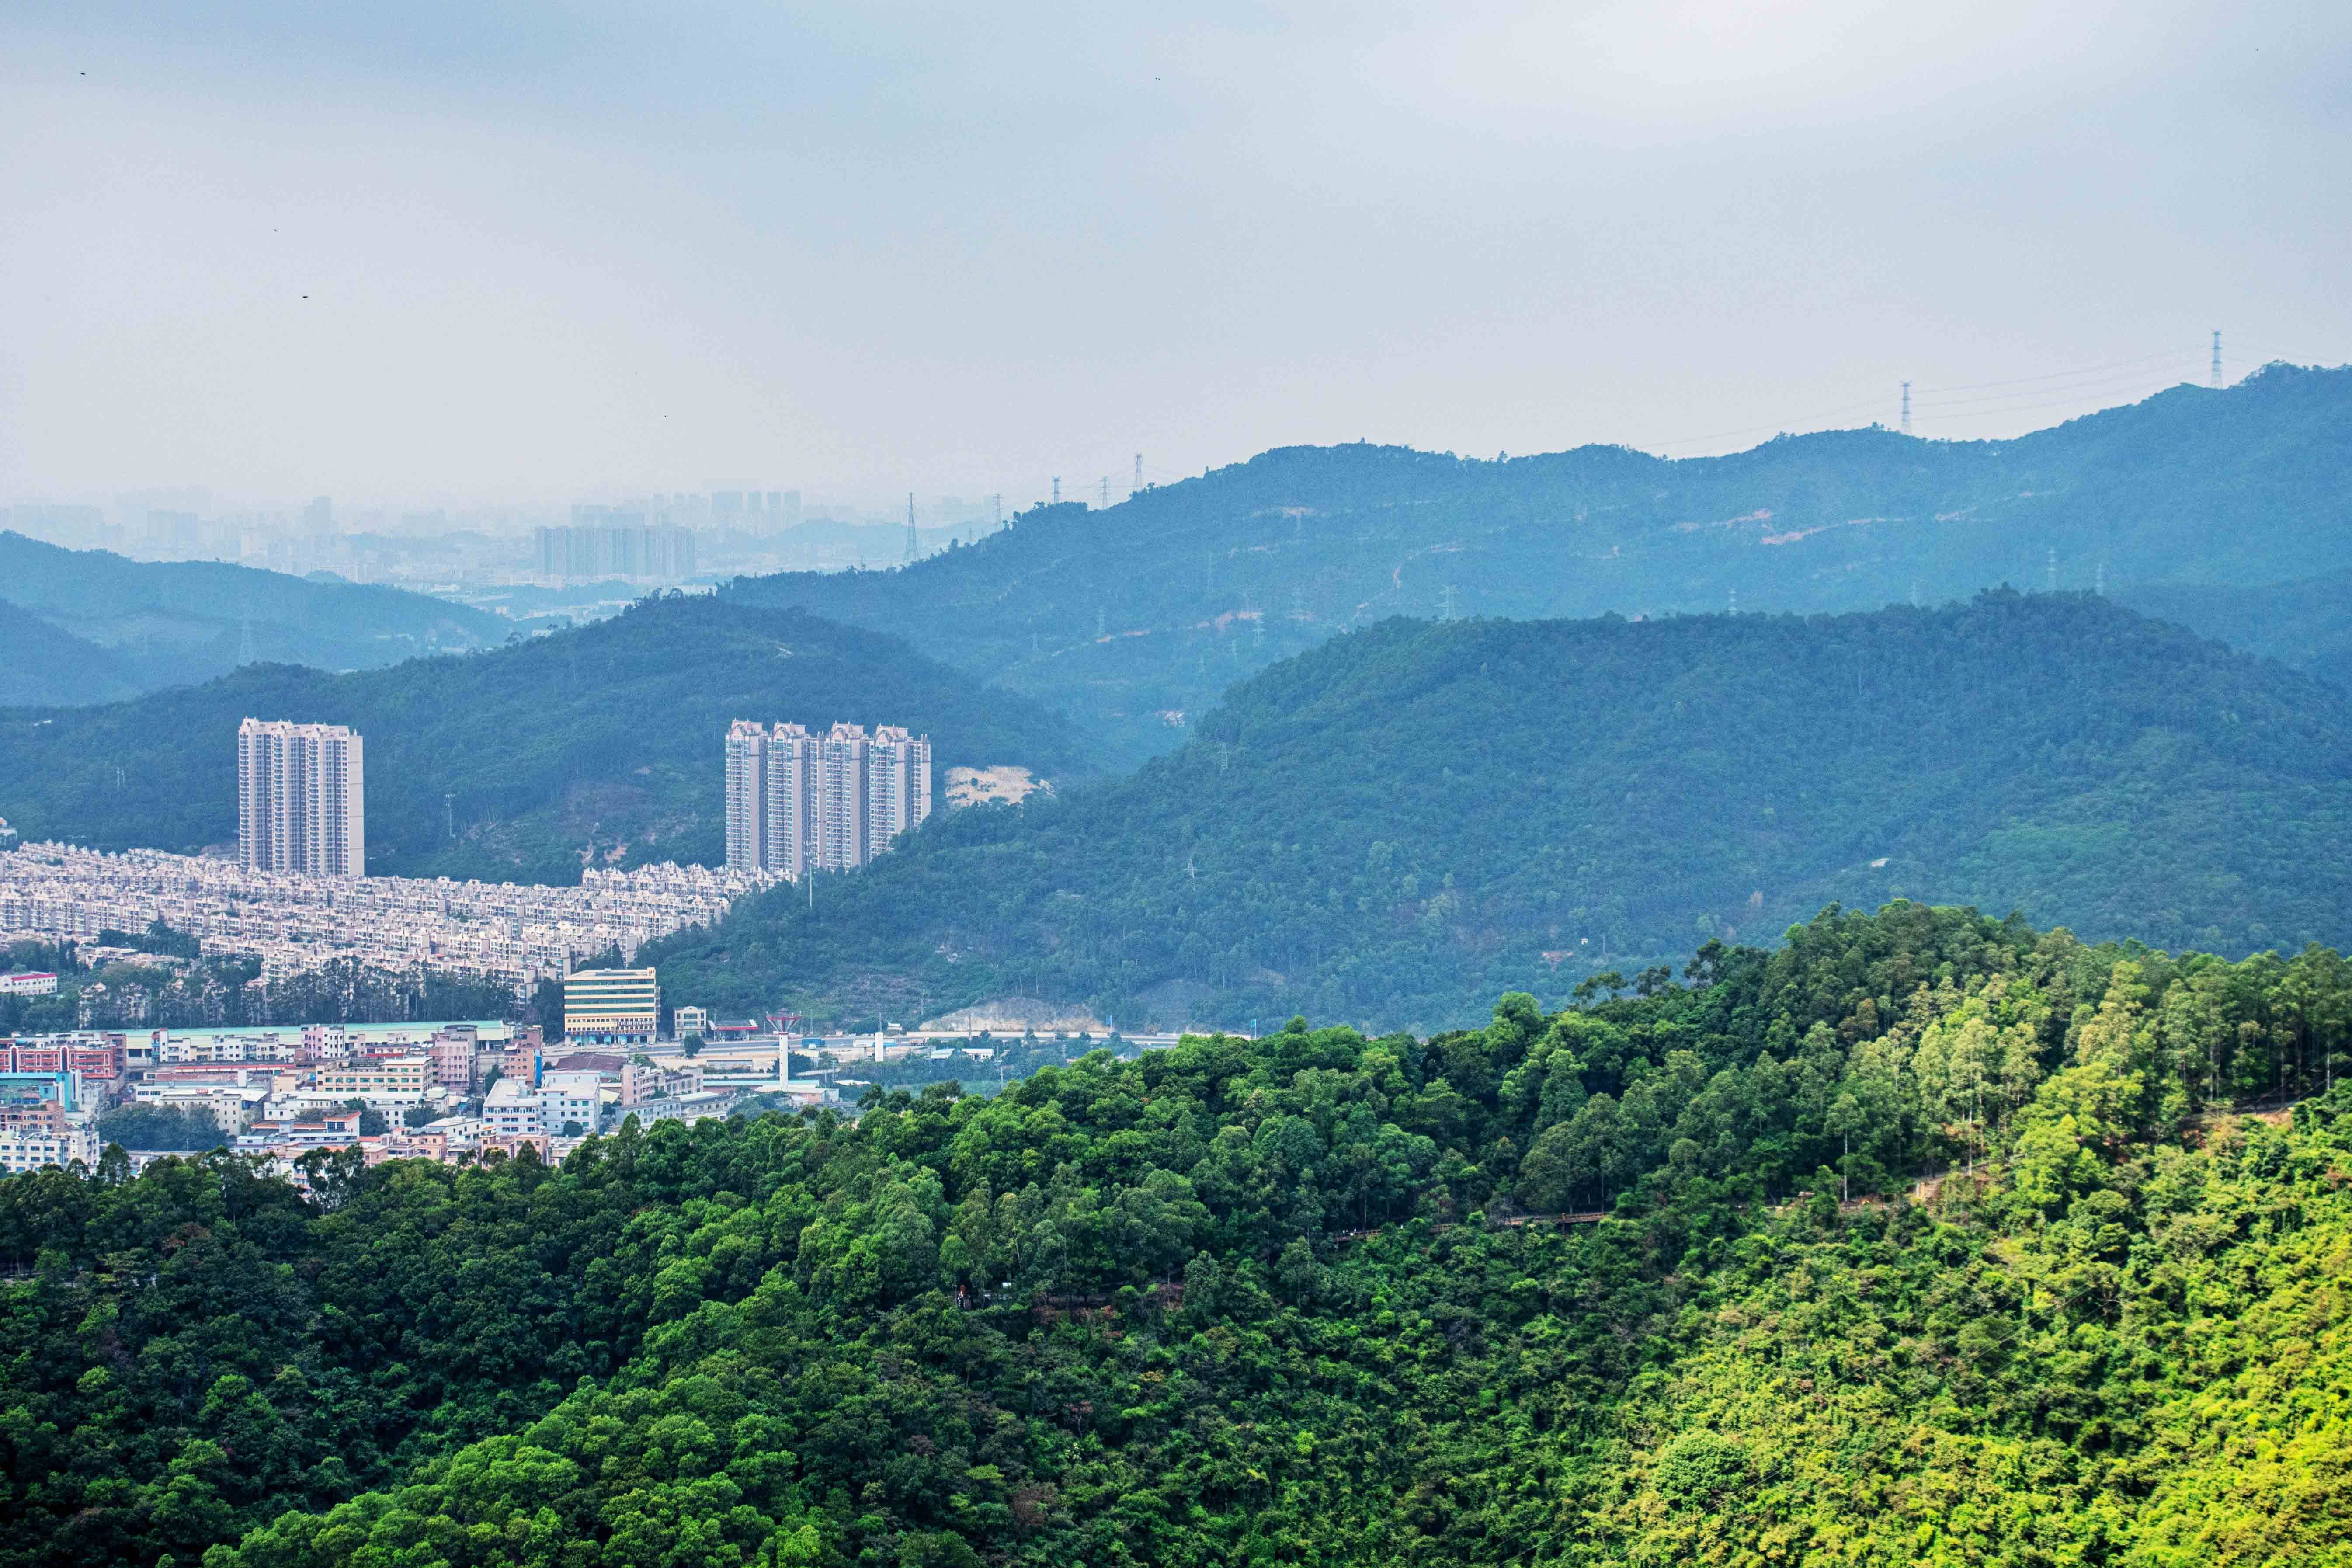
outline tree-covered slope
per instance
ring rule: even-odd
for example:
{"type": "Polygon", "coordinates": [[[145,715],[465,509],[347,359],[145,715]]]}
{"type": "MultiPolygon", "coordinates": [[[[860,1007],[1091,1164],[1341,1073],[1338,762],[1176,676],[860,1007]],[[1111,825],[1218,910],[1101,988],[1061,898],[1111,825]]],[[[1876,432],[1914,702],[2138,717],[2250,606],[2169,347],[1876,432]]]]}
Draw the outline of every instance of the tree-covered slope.
{"type": "Polygon", "coordinates": [[[2352,978],[2331,952],[2231,963],[2083,944],[1966,912],[1902,906],[1810,922],[1776,952],[1707,948],[1677,983],[1551,1015],[1507,995],[1484,1028],[1424,1039],[1306,1027],[1046,1070],[992,1099],[880,1097],[860,1115],[624,1129],[562,1167],[316,1162],[317,1205],[221,1157],[91,1182],[57,1173],[0,1181],[0,1311],[16,1353],[0,1363],[0,1568],[197,1562],[213,1568],[522,1568],[528,1564],[1543,1564],[1721,1563],[2340,1564],[2352,1555],[2344,1266],[2352,1257],[2352,1089],[2324,1088],[2345,1063],[2352,978]],[[2234,1099],[2268,1090],[2294,1106],[2251,1118],[2234,1099]]]}
{"type": "MultiPolygon", "coordinates": [[[[513,630],[497,616],[404,590],[306,579],[221,563],[142,563],[102,551],[75,551],[0,530],[0,581],[7,599],[64,630],[110,651],[142,689],[204,680],[257,658],[340,669],[379,668],[424,654],[492,647],[513,630]]],[[[72,700],[102,700],[108,693],[72,700]]]]}
{"type": "Polygon", "coordinates": [[[2352,690],[2352,568],[2324,575],[2249,586],[2203,584],[2155,584],[2132,586],[2114,596],[2139,613],[2168,620],[2352,690]]]}
{"type": "Polygon", "coordinates": [[[1009,530],[901,572],[769,576],[735,584],[742,596],[908,633],[936,656],[1055,702],[1137,754],[1170,750],[1181,732],[1162,715],[1201,712],[1233,679],[1342,630],[1398,614],[1537,617],[1702,613],[1725,609],[1846,610],[1963,597],[1996,584],[2078,589],[2143,583],[2262,584],[2352,566],[2352,372],[2277,366],[2223,392],[2189,386],[2009,441],[1916,440],[1880,427],[1782,438],[1730,457],[1671,460],[1610,447],[1489,461],[1374,446],[1280,449],[1098,511],[1076,503],[1024,513],[1009,530]]]}
{"type": "Polygon", "coordinates": [[[252,666],[210,682],[94,708],[0,711],[0,812],[28,839],[65,837],[110,848],[145,846],[184,851],[235,840],[236,728],[244,716],[352,724],[364,737],[370,873],[575,882],[584,862],[724,861],[723,735],[730,719],[904,724],[933,739],[935,787],[951,764],[1014,763],[1054,776],[1086,769],[1091,753],[1069,724],[1026,699],[991,690],[890,638],[786,613],[671,595],[607,621],[479,654],[413,660],[389,668],[341,675],[282,665],[252,666]]]}
{"type": "Polygon", "coordinates": [[[148,686],[133,665],[114,652],[70,634],[29,611],[0,598],[0,705],[53,705],[103,701],[130,696],[148,686]]]}
{"type": "Polygon", "coordinates": [[[1651,621],[1381,623],[1286,662],[1235,689],[1183,750],[1115,784],[937,825],[893,860],[816,893],[750,901],[715,932],[685,934],[659,950],[673,995],[740,1009],[790,997],[823,1014],[901,1018],[1009,991],[1091,1002],[1116,1023],[1185,1016],[1239,1026],[1301,1011],[1381,1026],[1437,1026],[1477,1015],[1481,997],[1509,988],[1559,994],[1594,971],[1637,968],[1706,935],[1756,938],[1834,899],[1868,908],[1893,895],[1966,900],[2080,930],[2237,952],[2352,932],[2352,872],[2334,848],[2352,823],[2352,709],[2340,692],[2089,596],[1993,594],[1963,605],[1808,618],[1745,615],[1651,621]]]}

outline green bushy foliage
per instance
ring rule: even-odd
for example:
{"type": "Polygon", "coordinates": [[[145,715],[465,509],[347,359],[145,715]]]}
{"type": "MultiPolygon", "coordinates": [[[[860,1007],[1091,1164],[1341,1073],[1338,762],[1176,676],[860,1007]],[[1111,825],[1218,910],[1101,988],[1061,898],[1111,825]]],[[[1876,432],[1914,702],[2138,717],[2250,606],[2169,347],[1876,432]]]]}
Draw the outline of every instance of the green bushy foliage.
{"type": "Polygon", "coordinates": [[[1895,906],[1874,917],[1827,914],[1773,952],[1710,947],[1678,983],[1551,1014],[1509,995],[1485,1028],[1421,1039],[1307,1027],[1045,1069],[989,1099],[878,1092],[862,1113],[623,1129],[550,1172],[530,1162],[470,1169],[314,1159],[310,1201],[225,1156],[163,1163],[136,1182],[52,1173],[0,1182],[0,1297],[16,1354],[0,1386],[0,1562],[46,1564],[204,1559],[210,1568],[567,1564],[1853,1562],[2223,1563],[2346,1560],[2344,1263],[2352,1258],[2352,1091],[2327,1089],[2347,1046],[2347,982],[2332,952],[2229,962],[2082,943],[1953,910],[1895,906]],[[1567,1220],[1521,1201],[1543,1184],[1588,1211],[1567,1220]],[[2234,1097],[2252,1082],[2294,1103],[2249,1117],[2234,1097]]]}

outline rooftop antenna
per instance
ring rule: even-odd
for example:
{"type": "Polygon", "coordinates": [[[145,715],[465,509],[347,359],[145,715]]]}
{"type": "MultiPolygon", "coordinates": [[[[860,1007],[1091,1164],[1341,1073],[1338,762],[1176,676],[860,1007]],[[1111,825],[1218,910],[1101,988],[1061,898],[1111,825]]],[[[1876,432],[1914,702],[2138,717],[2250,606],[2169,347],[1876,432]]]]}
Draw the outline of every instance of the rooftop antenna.
{"type": "Polygon", "coordinates": [[[906,563],[911,565],[918,558],[919,549],[916,517],[914,493],[909,492],[908,502],[908,514],[906,545],[906,563]]]}
{"type": "Polygon", "coordinates": [[[2219,329],[2211,331],[2210,385],[2214,389],[2221,389],[2223,384],[2222,374],[2221,334],[2219,329]]]}
{"type": "Polygon", "coordinates": [[[1911,404],[1911,383],[1907,380],[1901,383],[1901,405],[1900,424],[1901,433],[1908,437],[1912,432],[1911,404]]]}

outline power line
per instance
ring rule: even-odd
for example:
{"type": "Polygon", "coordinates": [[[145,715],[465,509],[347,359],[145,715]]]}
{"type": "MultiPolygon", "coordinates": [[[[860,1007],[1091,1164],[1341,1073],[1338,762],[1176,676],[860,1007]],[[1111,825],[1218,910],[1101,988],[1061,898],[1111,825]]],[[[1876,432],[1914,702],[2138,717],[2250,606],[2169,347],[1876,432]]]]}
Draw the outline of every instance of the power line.
{"type": "Polygon", "coordinates": [[[2163,360],[2179,357],[2184,351],[2175,350],[2135,359],[2031,376],[1972,384],[1965,384],[1926,389],[1932,394],[1978,390],[1989,387],[2028,384],[2032,383],[2057,380],[2157,363],[2163,360]]]}
{"type": "MultiPolygon", "coordinates": [[[[2045,409],[2079,407],[2082,400],[2079,395],[2072,395],[2045,402],[2023,405],[1962,410],[1938,415],[1940,419],[1956,420],[1973,419],[2035,412],[2045,409]]],[[[2159,387],[2152,390],[2151,394],[2167,389],[2159,387]]],[[[2094,409],[2089,412],[2104,412],[2104,409],[2094,409]]]]}
{"type": "MultiPolygon", "coordinates": [[[[2143,378],[2147,368],[2167,361],[2180,362],[2197,351],[2175,350],[2135,359],[2037,375],[1935,388],[1913,388],[1912,405],[1916,411],[1938,412],[1943,418],[1965,418],[1991,414],[2024,413],[2079,401],[2080,395],[2143,378]],[[2019,391],[1938,402],[1942,394],[1972,392],[1992,387],[2014,387],[2019,391]],[[2052,392],[2068,395],[2058,399],[2020,404],[2018,398],[2034,398],[2052,392]],[[2107,374],[2129,367],[2144,367],[2135,374],[2117,375],[2107,374]]],[[[1870,398],[1799,416],[1647,445],[1647,449],[1663,454],[1675,448],[1768,431],[1792,432],[1841,415],[1884,405],[1870,398]]]]}
{"type": "MultiPolygon", "coordinates": [[[[2152,367],[2065,384],[2037,386],[2015,391],[1946,398],[1923,395],[1919,405],[1926,408],[2001,404],[2061,393],[2074,395],[2094,393],[2105,388],[2147,382],[2150,377],[2169,373],[2152,367]]],[[[2182,356],[2185,366],[2193,361],[2182,356]]]]}

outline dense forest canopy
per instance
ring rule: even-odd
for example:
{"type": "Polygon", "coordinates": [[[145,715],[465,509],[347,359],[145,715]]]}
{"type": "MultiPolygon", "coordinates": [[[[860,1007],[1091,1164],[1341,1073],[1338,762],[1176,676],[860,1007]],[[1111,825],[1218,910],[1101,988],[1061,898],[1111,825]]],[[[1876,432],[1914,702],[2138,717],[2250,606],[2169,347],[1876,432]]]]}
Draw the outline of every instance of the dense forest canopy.
{"type": "Polygon", "coordinates": [[[1589,973],[1658,963],[1698,939],[1754,940],[1834,900],[1866,908],[1895,895],[1974,903],[2077,930],[2242,953],[2352,933],[2352,871],[2336,849],[2352,827],[2352,706],[2336,690],[2086,595],[1998,593],[1961,605],[1836,616],[1711,616],[1648,622],[1384,622],[1286,661],[1237,688],[1183,749],[1129,778],[1020,808],[957,814],[859,876],[747,901],[717,931],[682,933],[651,950],[672,995],[739,1011],[786,1000],[820,1016],[914,1020],[1007,992],[1086,1002],[1121,1028],[1186,1019],[1263,1027],[1292,1013],[1426,1030],[1476,1018],[1506,989],[1559,995],[1589,973]]]}
{"type": "MultiPolygon", "coordinates": [[[[217,562],[136,562],[109,552],[71,550],[0,530],[0,597],[100,650],[108,675],[139,691],[211,679],[255,658],[339,669],[376,668],[435,651],[457,651],[492,646],[509,635],[512,626],[493,615],[406,590],[309,579],[217,562]]],[[[60,670],[65,689],[52,696],[0,686],[0,703],[89,702],[128,695],[109,683],[77,681],[60,670]]]]}
{"type": "Polygon", "coordinates": [[[2352,975],[2333,951],[2230,961],[2082,942],[1963,910],[1897,903],[1871,917],[1827,911],[1770,952],[1722,945],[1557,1012],[1507,994],[1484,1027],[1423,1038],[1308,1026],[1044,1070],[990,1099],[884,1094],[861,1113],[625,1129],[551,1171],[528,1159],[467,1169],[313,1156],[314,1202],[226,1155],[1,1180],[0,1566],[415,1567],[546,1564],[1652,1563],[1699,1561],[2171,1565],[2342,1562],[2352,1542],[2345,1442],[2352,1331],[2339,1278],[2352,1249],[2352,1090],[2333,1084],[2352,1047],[2352,975]]]}
{"type": "Polygon", "coordinates": [[[142,846],[184,851],[236,840],[236,729],[244,715],[353,724],[365,737],[370,873],[574,883],[585,860],[625,865],[666,859],[723,864],[723,733],[732,718],[904,724],[933,739],[935,789],[951,764],[1017,763],[1051,776],[1086,770],[1093,753],[1072,726],[1025,698],[992,690],[880,634],[845,628],[799,614],[673,595],[644,601],[622,616],[481,654],[425,659],[341,676],[283,665],[252,666],[212,682],[89,709],[0,711],[0,810],[27,839],[65,837],[110,849],[142,846]]]}
{"type": "MultiPolygon", "coordinates": [[[[1345,630],[1393,616],[1476,615],[1533,618],[1748,610],[1842,611],[1958,598],[1997,584],[2081,590],[2143,584],[2269,585],[2352,567],[2352,370],[2271,366],[2224,392],[2189,386],[2008,441],[1931,441],[1875,428],[1780,437],[1738,455],[1675,460],[1610,447],[1489,460],[1366,445],[1278,449],[1097,511],[1076,503],[1024,512],[1012,528],[904,571],[848,574],[793,574],[736,582],[739,597],[909,634],[927,652],[1061,707],[1134,757],[1171,750],[1183,735],[1167,715],[1202,712],[1236,678],[1345,630]]],[[[2330,635],[2352,642],[2340,615],[2330,635]]]]}

